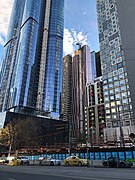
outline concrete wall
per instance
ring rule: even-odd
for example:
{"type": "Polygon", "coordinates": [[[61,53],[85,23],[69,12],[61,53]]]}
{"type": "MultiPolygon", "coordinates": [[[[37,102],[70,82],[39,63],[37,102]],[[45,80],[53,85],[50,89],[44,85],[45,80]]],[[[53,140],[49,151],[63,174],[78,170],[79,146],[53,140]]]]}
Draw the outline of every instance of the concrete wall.
{"type": "Polygon", "coordinates": [[[126,62],[126,66],[128,77],[130,90],[131,94],[131,98],[133,106],[134,119],[135,121],[135,0],[116,0],[118,12],[118,14],[120,22],[120,27],[122,42],[122,48],[124,52],[126,62]]]}

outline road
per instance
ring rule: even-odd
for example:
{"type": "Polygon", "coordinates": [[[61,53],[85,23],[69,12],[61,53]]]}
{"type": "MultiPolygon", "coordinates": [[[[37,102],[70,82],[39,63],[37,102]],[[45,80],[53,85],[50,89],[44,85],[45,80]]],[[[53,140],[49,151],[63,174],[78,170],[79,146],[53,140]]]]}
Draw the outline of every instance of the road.
{"type": "Polygon", "coordinates": [[[135,178],[135,168],[129,168],[124,169],[118,168],[102,168],[82,167],[66,167],[60,166],[62,167],[41,166],[0,166],[0,180],[83,180],[87,179],[88,180],[134,180],[135,178]]]}

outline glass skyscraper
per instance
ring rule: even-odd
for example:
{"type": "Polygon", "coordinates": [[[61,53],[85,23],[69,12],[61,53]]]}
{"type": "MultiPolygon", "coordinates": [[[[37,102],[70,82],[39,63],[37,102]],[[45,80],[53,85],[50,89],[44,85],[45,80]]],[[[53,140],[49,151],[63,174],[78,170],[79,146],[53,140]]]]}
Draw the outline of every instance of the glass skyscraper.
{"type": "Polygon", "coordinates": [[[135,118],[133,112],[135,112],[134,108],[134,85],[134,79],[135,73],[133,69],[134,65],[135,65],[134,61],[134,57],[135,51],[133,51],[135,42],[133,37],[135,33],[134,29],[135,27],[135,22],[134,18],[135,6],[134,0],[129,1],[123,0],[97,0],[98,29],[99,33],[100,50],[101,60],[101,64],[103,79],[103,86],[105,106],[106,120],[106,126],[108,130],[108,134],[113,135],[111,128],[118,129],[118,135],[117,133],[118,138],[121,137],[120,131],[121,127],[123,131],[123,136],[129,136],[130,132],[135,132],[134,125],[134,120],[135,118]]]}
{"type": "Polygon", "coordinates": [[[62,87],[62,66],[63,44],[64,15],[64,0],[15,0],[13,8],[10,22],[7,42],[5,46],[5,54],[3,58],[3,63],[1,71],[0,80],[0,111],[6,111],[7,109],[11,109],[14,111],[18,111],[24,107],[37,109],[41,111],[47,112],[53,117],[59,117],[60,109],[60,99],[62,87]]]}

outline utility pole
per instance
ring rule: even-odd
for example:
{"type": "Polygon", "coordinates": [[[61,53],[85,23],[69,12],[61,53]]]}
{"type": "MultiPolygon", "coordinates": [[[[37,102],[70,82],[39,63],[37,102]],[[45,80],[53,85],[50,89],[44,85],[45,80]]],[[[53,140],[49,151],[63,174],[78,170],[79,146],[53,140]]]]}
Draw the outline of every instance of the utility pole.
{"type": "Polygon", "coordinates": [[[120,114],[119,103],[118,106],[118,110],[117,108],[118,118],[119,125],[120,139],[120,147],[123,147],[123,134],[121,124],[121,119],[120,114]]]}
{"type": "Polygon", "coordinates": [[[69,146],[68,151],[70,157],[71,154],[71,125],[69,121],[69,133],[68,131],[69,139],[69,146]]]}

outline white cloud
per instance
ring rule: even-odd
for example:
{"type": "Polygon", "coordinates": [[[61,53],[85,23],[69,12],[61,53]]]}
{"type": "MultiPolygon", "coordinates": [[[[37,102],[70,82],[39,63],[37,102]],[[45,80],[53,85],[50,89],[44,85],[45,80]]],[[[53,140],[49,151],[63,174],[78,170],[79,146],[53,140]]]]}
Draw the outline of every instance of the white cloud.
{"type": "Polygon", "coordinates": [[[0,44],[4,46],[5,42],[3,38],[0,36],[0,44]]]}
{"type": "Polygon", "coordinates": [[[80,45],[83,45],[88,44],[87,39],[87,32],[86,34],[82,34],[84,33],[80,31],[77,35],[77,33],[78,32],[74,31],[73,32],[74,39],[76,43],[78,42],[82,44],[80,45]]]}
{"type": "Polygon", "coordinates": [[[83,34],[83,33],[81,30],[78,34],[77,31],[72,28],[71,30],[67,29],[64,29],[64,36],[63,47],[64,55],[71,54],[73,54],[74,50],[78,48],[75,47],[77,42],[78,42],[82,45],[90,44],[89,43],[87,38],[88,34],[87,33],[83,34]]]}
{"type": "Polygon", "coordinates": [[[63,46],[63,50],[65,54],[65,55],[70,54],[72,54],[74,50],[74,45],[73,47],[74,41],[72,34],[68,29],[64,29],[64,35],[63,46]]]}
{"type": "Polygon", "coordinates": [[[14,0],[0,0],[0,45],[3,45],[5,42],[5,38],[7,34],[8,26],[11,13],[12,7],[14,0]]]}

